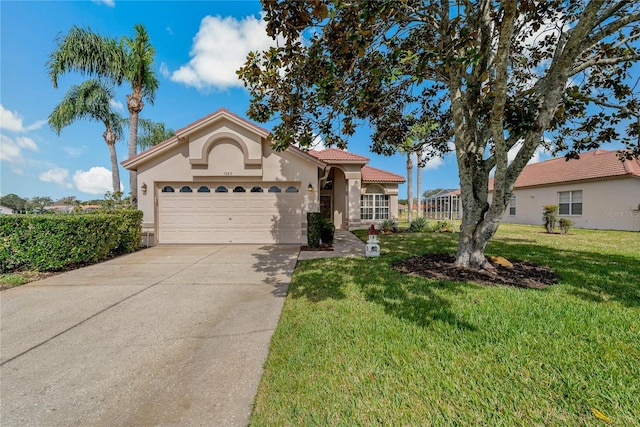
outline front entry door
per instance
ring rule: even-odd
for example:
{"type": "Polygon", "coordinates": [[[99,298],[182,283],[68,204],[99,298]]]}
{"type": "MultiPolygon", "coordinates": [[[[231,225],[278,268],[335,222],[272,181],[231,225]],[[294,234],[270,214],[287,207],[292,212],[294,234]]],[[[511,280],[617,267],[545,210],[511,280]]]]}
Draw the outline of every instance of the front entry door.
{"type": "Polygon", "coordinates": [[[323,219],[327,219],[331,221],[332,221],[332,196],[330,195],[320,195],[320,212],[322,216],[323,219]]]}

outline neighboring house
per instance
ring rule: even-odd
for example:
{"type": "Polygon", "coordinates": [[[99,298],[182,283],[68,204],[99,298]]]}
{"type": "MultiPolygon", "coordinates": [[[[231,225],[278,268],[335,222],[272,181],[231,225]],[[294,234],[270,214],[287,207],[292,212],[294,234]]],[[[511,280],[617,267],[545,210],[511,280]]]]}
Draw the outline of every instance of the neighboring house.
{"type": "Polygon", "coordinates": [[[0,206],[0,214],[14,214],[14,213],[13,209],[4,206],[0,206]]]}
{"type": "Polygon", "coordinates": [[[176,131],[173,137],[122,162],[124,168],[138,171],[138,208],[144,212],[143,233],[154,236],[153,243],[306,243],[306,212],[319,212],[333,221],[338,229],[355,229],[387,219],[396,219],[398,208],[398,184],[405,181],[402,176],[367,166],[368,158],[337,149],[303,151],[293,146],[281,152],[272,151],[270,132],[224,109],[221,109],[176,131]]]}
{"type": "MultiPolygon", "coordinates": [[[[573,221],[576,227],[584,228],[640,231],[640,161],[636,159],[621,162],[615,151],[596,150],[581,154],[579,160],[574,159],[566,161],[564,157],[556,158],[526,166],[516,182],[511,200],[503,217],[503,223],[542,224],[542,213],[544,205],[559,205],[559,217],[564,217],[573,221]]],[[[491,179],[490,190],[493,184],[491,179]]]]}
{"type": "Polygon", "coordinates": [[[440,220],[456,220],[461,219],[462,215],[460,200],[460,190],[452,189],[444,189],[439,192],[430,196],[425,199],[425,205],[424,209],[426,218],[440,220]]]}
{"type": "Polygon", "coordinates": [[[53,206],[48,206],[43,208],[44,211],[46,211],[58,213],[70,213],[74,212],[74,205],[51,205],[53,206]]]}

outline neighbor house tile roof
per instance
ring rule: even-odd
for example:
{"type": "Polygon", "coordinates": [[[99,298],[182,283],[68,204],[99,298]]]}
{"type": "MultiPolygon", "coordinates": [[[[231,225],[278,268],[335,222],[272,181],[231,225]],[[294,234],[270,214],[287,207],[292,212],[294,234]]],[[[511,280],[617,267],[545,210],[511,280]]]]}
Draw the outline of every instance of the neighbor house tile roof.
{"type": "MultiPolygon", "coordinates": [[[[526,166],[516,181],[515,188],[555,184],[567,182],[597,179],[624,176],[633,176],[640,177],[640,160],[636,159],[621,162],[616,151],[595,150],[580,154],[580,159],[572,159],[567,161],[564,157],[556,158],[526,166]]],[[[493,190],[493,178],[489,183],[489,189],[493,190]]]]}
{"type": "Polygon", "coordinates": [[[369,158],[334,148],[331,148],[319,151],[315,150],[309,150],[308,154],[321,160],[327,162],[341,161],[366,163],[370,160],[369,158]]]}
{"type": "Polygon", "coordinates": [[[361,169],[362,181],[369,183],[404,183],[405,179],[403,176],[372,167],[368,166],[363,166],[361,169]]]}

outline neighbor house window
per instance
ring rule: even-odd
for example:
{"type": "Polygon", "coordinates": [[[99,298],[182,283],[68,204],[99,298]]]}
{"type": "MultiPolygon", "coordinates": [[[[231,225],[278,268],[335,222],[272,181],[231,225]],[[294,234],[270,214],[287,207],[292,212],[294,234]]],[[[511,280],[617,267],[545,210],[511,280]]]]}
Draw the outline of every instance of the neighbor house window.
{"type": "Polygon", "coordinates": [[[271,186],[268,191],[268,192],[275,193],[280,193],[281,191],[280,187],[276,186],[271,186]]]}
{"type": "Polygon", "coordinates": [[[378,186],[374,186],[367,189],[365,194],[361,194],[361,220],[382,220],[389,219],[389,196],[384,194],[382,188],[378,186]]]}
{"type": "Polygon", "coordinates": [[[516,195],[514,194],[512,194],[510,198],[508,207],[510,216],[515,216],[516,214],[516,195]]]}
{"type": "Polygon", "coordinates": [[[252,186],[251,192],[254,193],[258,192],[261,193],[264,191],[262,187],[258,186],[254,186],[253,188],[252,186]]]}
{"type": "Polygon", "coordinates": [[[233,190],[233,192],[242,192],[242,193],[246,192],[245,188],[241,186],[236,186],[233,190]]]}
{"type": "Polygon", "coordinates": [[[191,193],[192,191],[192,189],[188,186],[183,186],[182,188],[181,186],[180,192],[183,193],[183,192],[186,193],[191,193]]]}
{"type": "Polygon", "coordinates": [[[228,192],[228,189],[224,186],[218,186],[215,190],[216,193],[224,193],[228,192]]]}
{"type": "Polygon", "coordinates": [[[205,186],[200,186],[197,191],[199,193],[209,193],[210,191],[209,187],[205,186]]]}
{"type": "Polygon", "coordinates": [[[298,193],[298,189],[297,188],[293,186],[289,186],[286,190],[286,193],[298,193]]]}
{"type": "Polygon", "coordinates": [[[174,188],[170,186],[165,186],[164,188],[163,186],[162,192],[174,192],[174,188]]]}
{"type": "Polygon", "coordinates": [[[582,194],[582,190],[576,191],[558,192],[559,208],[559,215],[582,215],[582,203],[583,199],[582,194]]]}

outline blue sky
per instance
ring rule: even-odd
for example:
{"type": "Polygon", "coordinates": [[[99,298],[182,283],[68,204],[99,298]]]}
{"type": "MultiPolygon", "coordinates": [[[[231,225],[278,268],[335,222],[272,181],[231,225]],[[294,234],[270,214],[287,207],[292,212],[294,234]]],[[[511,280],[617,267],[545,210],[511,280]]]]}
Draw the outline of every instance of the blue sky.
{"type": "MultiPolygon", "coordinates": [[[[155,67],[160,83],[154,105],[146,105],[140,115],[154,121],[163,121],[169,128],[178,129],[222,107],[246,117],[250,97],[234,73],[248,51],[264,47],[269,42],[260,19],[261,5],[256,1],[137,2],[123,1],[87,1],[65,2],[0,1],[0,108],[1,138],[0,191],[3,195],[14,193],[24,197],[49,196],[54,199],[72,195],[83,201],[100,197],[110,189],[110,164],[107,148],[102,138],[103,126],[96,122],[78,121],[64,129],[59,137],[45,124],[48,116],[70,87],[84,80],[82,75],[66,74],[60,80],[58,89],[54,89],[46,72],[46,62],[55,45],[56,35],[66,33],[74,25],[90,28],[99,34],[117,37],[132,35],[134,24],[141,23],[146,27],[156,51],[155,67]]],[[[350,140],[349,151],[370,157],[370,165],[403,175],[407,172],[403,155],[388,157],[375,155],[369,151],[371,129],[363,128],[350,140]]],[[[442,187],[458,188],[458,180],[454,157],[450,155],[443,159],[435,159],[423,172],[423,189],[442,187]]],[[[114,104],[121,114],[127,116],[124,106],[128,88],[124,86],[118,89],[114,104]]],[[[127,158],[126,139],[117,143],[118,161],[127,158]]],[[[124,190],[128,192],[127,172],[121,167],[120,172],[124,190]]],[[[402,198],[407,193],[404,184],[400,189],[402,198]]],[[[274,123],[267,123],[260,126],[270,129],[274,123]]]]}

